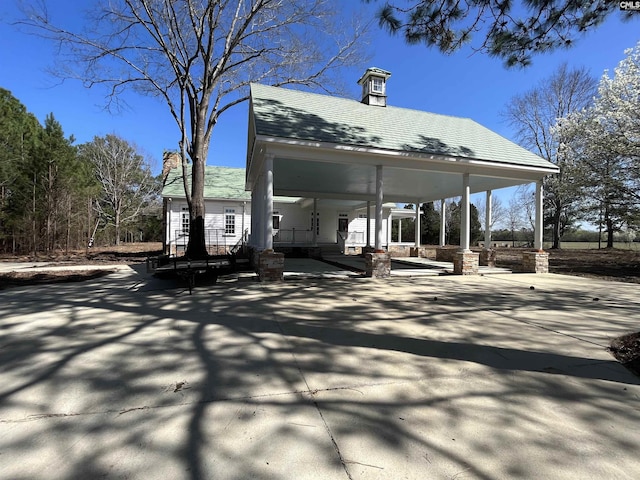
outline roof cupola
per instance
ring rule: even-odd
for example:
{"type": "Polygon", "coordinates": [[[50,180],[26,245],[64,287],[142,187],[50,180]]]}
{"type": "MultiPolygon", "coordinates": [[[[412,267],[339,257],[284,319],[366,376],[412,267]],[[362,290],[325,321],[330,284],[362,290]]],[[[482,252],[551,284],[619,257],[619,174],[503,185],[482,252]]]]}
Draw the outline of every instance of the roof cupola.
{"type": "Polygon", "coordinates": [[[361,102],[368,105],[386,106],[386,80],[391,76],[390,72],[375,67],[371,67],[366,70],[362,77],[358,80],[358,84],[362,86],[362,97],[361,102]]]}

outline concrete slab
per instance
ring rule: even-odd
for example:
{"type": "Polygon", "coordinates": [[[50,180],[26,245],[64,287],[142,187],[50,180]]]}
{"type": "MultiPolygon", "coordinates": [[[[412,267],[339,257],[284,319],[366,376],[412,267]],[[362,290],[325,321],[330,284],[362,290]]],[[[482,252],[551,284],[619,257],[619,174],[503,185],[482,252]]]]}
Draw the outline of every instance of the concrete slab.
{"type": "MultiPolygon", "coordinates": [[[[391,276],[406,277],[433,276],[448,274],[453,274],[453,263],[436,261],[420,257],[393,257],[392,261],[391,276]]],[[[337,265],[344,265],[351,269],[365,271],[365,262],[362,257],[354,255],[326,255],[326,259],[337,265]]],[[[479,266],[479,274],[483,275],[488,274],[509,274],[512,272],[506,268],[479,266]]]]}
{"type": "Polygon", "coordinates": [[[640,444],[640,381],[612,359],[605,348],[610,338],[638,328],[637,286],[554,275],[504,275],[477,277],[396,277],[384,280],[357,278],[294,278],[279,284],[240,282],[198,286],[190,296],[184,287],[129,269],[81,283],[12,288],[0,291],[0,478],[41,480],[55,478],[290,479],[635,478],[640,468],[636,445],[640,444]]]}
{"type": "MultiPolygon", "coordinates": [[[[392,260],[401,266],[406,265],[424,268],[429,268],[433,270],[437,270],[441,273],[453,273],[453,263],[449,262],[437,261],[421,257],[394,257],[392,260]]],[[[479,274],[508,274],[513,273],[509,269],[498,267],[479,266],[479,274]]]]}
{"type": "MultiPolygon", "coordinates": [[[[404,258],[392,258],[391,276],[413,277],[418,276],[435,276],[444,274],[447,266],[452,272],[453,264],[437,264],[425,262],[418,262],[404,261],[404,258]]],[[[355,255],[326,255],[324,258],[336,265],[343,265],[353,270],[365,272],[365,261],[363,257],[355,255]]]]}
{"type": "Polygon", "coordinates": [[[359,276],[360,274],[356,272],[317,260],[308,258],[285,258],[285,270],[284,275],[285,279],[298,278],[343,278],[359,276]]]}

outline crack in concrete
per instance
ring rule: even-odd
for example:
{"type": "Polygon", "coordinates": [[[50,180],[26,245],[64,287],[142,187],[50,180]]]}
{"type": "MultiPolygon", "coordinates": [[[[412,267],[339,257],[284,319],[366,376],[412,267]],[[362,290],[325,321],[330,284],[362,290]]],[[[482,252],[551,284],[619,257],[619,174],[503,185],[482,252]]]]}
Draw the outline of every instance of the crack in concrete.
{"type": "MultiPolygon", "coordinates": [[[[378,382],[349,386],[333,387],[321,389],[306,389],[246,396],[207,398],[197,401],[191,401],[175,403],[145,405],[141,406],[119,409],[111,409],[99,411],[61,413],[45,413],[28,415],[27,417],[18,419],[0,419],[0,424],[18,423],[55,418],[73,417],[99,415],[112,414],[122,415],[130,412],[161,409],[212,403],[236,402],[279,397],[293,395],[307,395],[311,398],[318,393],[323,392],[346,390],[351,390],[361,393],[357,388],[372,387],[384,385],[394,385],[408,383],[412,382],[403,381],[401,382],[378,382]]],[[[422,381],[422,378],[416,378],[416,382],[422,381]]]]}
{"type": "Polygon", "coordinates": [[[272,320],[276,325],[294,360],[296,368],[306,387],[311,402],[319,415],[339,460],[342,465],[348,479],[349,480],[354,480],[347,465],[348,463],[343,456],[336,439],[326,419],[325,418],[319,405],[314,396],[318,393],[319,389],[311,389],[304,373],[299,363],[292,344],[288,339],[280,323],[277,319],[275,313],[272,312],[272,320]]]}

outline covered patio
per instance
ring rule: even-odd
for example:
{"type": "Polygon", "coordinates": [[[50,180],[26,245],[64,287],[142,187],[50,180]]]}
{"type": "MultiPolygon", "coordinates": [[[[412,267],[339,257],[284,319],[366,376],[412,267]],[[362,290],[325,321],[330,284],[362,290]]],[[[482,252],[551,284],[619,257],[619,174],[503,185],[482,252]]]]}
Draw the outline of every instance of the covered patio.
{"type": "MultiPolygon", "coordinates": [[[[544,271],[545,255],[542,250],[543,216],[543,177],[557,172],[556,166],[471,120],[406,109],[362,103],[357,101],[274,87],[252,84],[251,89],[248,142],[246,187],[252,194],[252,247],[264,264],[277,267],[279,255],[273,252],[273,195],[323,199],[353,200],[367,203],[367,212],[374,211],[375,233],[368,256],[370,263],[367,272],[371,276],[387,276],[391,258],[382,248],[382,205],[386,202],[419,204],[439,200],[444,223],[445,198],[461,197],[462,207],[460,244],[454,260],[454,272],[461,274],[478,273],[478,255],[470,250],[470,194],[486,191],[488,226],[490,221],[492,192],[498,189],[530,183],[536,184],[535,238],[533,256],[534,271],[544,271]]],[[[378,69],[369,69],[362,80],[364,98],[368,81],[377,76],[378,69]]],[[[419,248],[420,231],[418,221],[414,241],[419,248]]],[[[444,226],[441,226],[440,244],[444,247],[444,226]]],[[[485,245],[490,245],[490,232],[486,231],[485,245]]],[[[372,216],[368,212],[367,225],[372,216]]],[[[418,220],[419,209],[414,214],[418,220]]]]}

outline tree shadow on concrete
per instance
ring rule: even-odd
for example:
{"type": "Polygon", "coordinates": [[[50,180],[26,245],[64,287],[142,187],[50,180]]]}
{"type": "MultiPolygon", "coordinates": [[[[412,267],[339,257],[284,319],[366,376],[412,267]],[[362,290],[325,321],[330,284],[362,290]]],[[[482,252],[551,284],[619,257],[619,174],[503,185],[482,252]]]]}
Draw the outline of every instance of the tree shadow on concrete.
{"type": "MultiPolygon", "coordinates": [[[[288,478],[314,475],[283,452],[292,451],[338,478],[359,478],[363,471],[378,472],[380,478],[429,472],[435,477],[463,472],[478,479],[530,477],[541,464],[556,468],[567,458],[608,458],[602,452],[635,452],[638,434],[611,430],[612,421],[622,418],[627,425],[636,425],[640,415],[627,404],[639,381],[606,355],[589,331],[594,325],[614,331],[629,323],[607,311],[637,315],[638,305],[628,304],[626,291],[595,306],[570,288],[547,291],[504,281],[479,279],[466,284],[448,279],[348,280],[307,281],[274,285],[231,283],[196,290],[191,297],[182,289],[149,289],[137,278],[116,275],[82,284],[24,288],[1,292],[0,322],[0,426],[10,432],[0,440],[4,460],[0,472],[9,478],[120,478],[288,478]],[[495,459],[526,437],[522,454],[513,454],[519,463],[486,462],[487,457],[495,459]],[[388,468],[399,465],[408,470],[391,474],[388,468]],[[532,317],[532,311],[544,312],[544,321],[532,317]],[[570,432],[559,427],[569,418],[570,432]],[[573,336],[562,333],[570,324],[573,336]],[[582,324],[572,324],[578,314],[582,324]]],[[[592,472],[609,474],[616,465],[600,459],[592,472]]]]}

